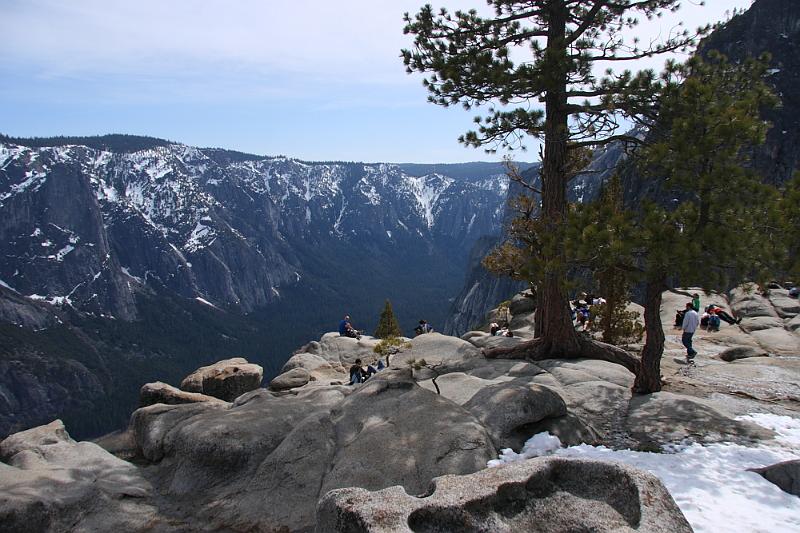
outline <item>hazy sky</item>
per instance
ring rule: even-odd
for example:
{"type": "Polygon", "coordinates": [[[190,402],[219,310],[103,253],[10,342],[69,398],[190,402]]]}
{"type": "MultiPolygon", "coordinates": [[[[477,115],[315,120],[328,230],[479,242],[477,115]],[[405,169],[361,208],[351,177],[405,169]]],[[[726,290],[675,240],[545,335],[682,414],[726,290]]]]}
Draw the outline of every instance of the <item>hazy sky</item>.
{"type": "MultiPolygon", "coordinates": [[[[84,135],[126,133],[156,136],[199,146],[216,146],[269,155],[282,154],[303,159],[408,162],[448,162],[501,159],[458,144],[457,136],[470,128],[473,114],[457,108],[444,109],[427,103],[420,76],[406,74],[398,51],[410,45],[410,38],[402,34],[404,11],[415,13],[426,0],[295,0],[291,2],[257,0],[0,0],[0,132],[15,136],[84,135]]],[[[640,31],[652,35],[664,34],[683,19],[689,28],[726,18],[728,10],[750,6],[751,0],[708,0],[704,8],[687,1],[676,16],[645,25],[640,31]]],[[[443,5],[451,9],[485,6],[483,1],[429,1],[436,7],[443,5]]],[[[535,152],[515,156],[520,160],[534,160],[535,152]]]]}

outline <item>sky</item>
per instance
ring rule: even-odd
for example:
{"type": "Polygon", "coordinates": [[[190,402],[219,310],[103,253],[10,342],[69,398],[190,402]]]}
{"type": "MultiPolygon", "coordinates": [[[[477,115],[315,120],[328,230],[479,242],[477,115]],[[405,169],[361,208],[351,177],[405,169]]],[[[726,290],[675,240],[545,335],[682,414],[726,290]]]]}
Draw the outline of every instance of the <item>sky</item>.
{"type": "MultiPolygon", "coordinates": [[[[416,13],[425,0],[295,0],[291,2],[252,0],[0,0],[0,133],[19,137],[121,133],[153,136],[202,147],[220,147],[264,155],[283,155],[308,160],[430,163],[501,160],[503,153],[492,155],[458,144],[457,137],[471,128],[474,112],[457,107],[443,108],[427,103],[421,74],[407,75],[399,51],[411,47],[411,38],[402,34],[404,12],[416,13]]],[[[708,0],[704,7],[695,3],[687,0],[677,15],[640,26],[643,36],[662,36],[682,20],[689,28],[724,19],[733,8],[748,8],[752,0],[708,0]]],[[[442,0],[431,4],[454,10],[486,6],[481,0],[442,0]]],[[[536,150],[512,155],[518,161],[536,160],[536,150]]]]}

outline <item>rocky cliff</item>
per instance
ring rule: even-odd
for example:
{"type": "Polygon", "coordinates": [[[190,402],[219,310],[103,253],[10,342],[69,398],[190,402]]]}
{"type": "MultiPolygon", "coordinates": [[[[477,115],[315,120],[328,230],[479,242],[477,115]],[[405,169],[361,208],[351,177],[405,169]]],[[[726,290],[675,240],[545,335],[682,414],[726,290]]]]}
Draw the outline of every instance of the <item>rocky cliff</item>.
{"type": "MultiPolygon", "coordinates": [[[[800,336],[793,330],[800,307],[783,289],[765,296],[741,289],[726,295],[704,293],[703,300],[725,306],[743,318],[741,324],[696,333],[697,363],[691,369],[677,362],[685,351],[671,329],[669,318],[693,289],[665,292],[662,314],[666,319],[665,391],[640,397],[631,393],[633,375],[621,366],[598,360],[551,360],[537,361],[485,359],[480,348],[521,342],[532,337],[531,313],[526,305],[512,305],[514,338],[471,332],[460,339],[431,332],[411,339],[388,358],[389,367],[360,384],[347,386],[349,368],[358,360],[373,362],[377,338],[352,339],[330,332],[298,349],[267,389],[256,386],[261,369],[238,358],[201,369],[181,381],[181,389],[162,383],[147,384],[141,391],[142,407],[132,415],[128,429],[94,443],[73,441],[60,421],[12,435],[0,443],[0,516],[7,531],[117,530],[132,531],[520,531],[692,531],[681,509],[701,509],[710,502],[688,499],[680,509],[658,477],[620,463],[552,456],[563,445],[599,444],[618,449],[660,450],[671,456],[693,441],[724,448],[736,443],[766,449],[776,433],[737,415],[760,411],[798,417],[798,366],[793,355],[800,347],[800,336]],[[496,468],[498,452],[512,457],[532,435],[557,441],[553,449],[534,452],[536,459],[496,468]],[[747,358],[729,361],[724,355],[732,349],[747,358]]],[[[702,480],[708,491],[720,488],[715,480],[702,480]]],[[[772,502],[784,501],[762,488],[772,502]]]]}

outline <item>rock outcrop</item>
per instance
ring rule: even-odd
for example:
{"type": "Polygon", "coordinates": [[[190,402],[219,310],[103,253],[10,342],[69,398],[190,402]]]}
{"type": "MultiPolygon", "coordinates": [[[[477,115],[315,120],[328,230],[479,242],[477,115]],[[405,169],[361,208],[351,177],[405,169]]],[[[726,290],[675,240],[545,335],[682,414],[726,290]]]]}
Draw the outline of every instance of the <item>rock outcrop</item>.
{"type": "Polygon", "coordinates": [[[254,390],[260,386],[263,375],[263,369],[260,365],[251,364],[242,358],[233,358],[226,360],[220,361],[212,365],[201,367],[185,378],[181,383],[180,389],[187,392],[200,393],[227,401],[232,401],[244,393],[254,390]]]}
{"type": "Polygon", "coordinates": [[[560,458],[540,458],[520,463],[489,469],[467,476],[446,476],[435,479],[427,491],[419,496],[409,495],[402,487],[394,486],[375,493],[354,487],[329,492],[320,502],[317,514],[317,532],[381,533],[460,531],[509,533],[520,531],[542,532],[565,531],[669,532],[690,533],[692,529],[668,492],[657,478],[651,474],[620,464],[560,458]]]}
{"type": "Polygon", "coordinates": [[[13,435],[0,443],[0,517],[3,532],[12,533],[34,533],[50,531],[180,531],[172,521],[163,518],[155,501],[153,487],[137,467],[108,453],[97,445],[87,442],[75,442],[70,438],[61,422],[57,420],[50,424],[13,435]]]}
{"type": "Polygon", "coordinates": [[[311,378],[309,371],[304,368],[292,368],[270,381],[269,388],[276,391],[281,390],[286,390],[303,386],[309,382],[311,378]]]}
{"type": "MultiPolygon", "coordinates": [[[[502,448],[520,449],[529,437],[547,431],[566,444],[601,443],[612,447],[651,450],[686,441],[747,443],[773,438],[773,432],[736,418],[766,404],[772,412],[795,405],[800,371],[793,357],[774,355],[724,361],[724,353],[760,353],[762,340],[737,325],[723,325],[720,331],[696,333],[697,367],[680,366],[682,347],[671,326],[672,314],[685,303],[687,291],[668,291],[662,309],[666,335],[665,390],[654,395],[632,396],[633,375],[622,366],[599,360],[546,360],[534,362],[484,358],[479,348],[499,338],[472,331],[462,339],[431,333],[405,340],[388,360],[390,366],[356,386],[347,386],[349,367],[359,358],[365,364],[375,362],[377,338],[350,339],[331,332],[297,350],[268,388],[230,392],[231,402],[153,382],[142,388],[146,406],[134,412],[128,430],[100,442],[135,461],[124,464],[97,446],[73,442],[59,424],[12,436],[0,445],[0,490],[10,487],[9,496],[0,496],[0,509],[17,529],[29,520],[33,531],[55,531],[71,520],[81,527],[117,527],[126,531],[169,530],[215,531],[226,530],[334,531],[347,525],[346,531],[424,531],[465,529],[500,531],[539,527],[543,530],[604,529],[650,531],[654,516],[678,532],[687,526],[662,487],[635,470],[604,463],[541,458],[504,469],[484,469],[502,448]],[[81,453],[110,472],[128,473],[125,481],[115,485],[63,482],[83,478],[81,453]],[[39,507],[46,510],[40,523],[32,516],[39,507]],[[49,489],[37,492],[36,487],[45,482],[49,489]],[[118,496],[135,489],[137,496],[118,496]]],[[[218,376],[228,380],[249,364],[241,358],[206,366],[184,380],[184,388],[204,389],[218,376]]],[[[528,338],[533,325],[528,302],[518,299],[510,318],[520,335],[507,341],[528,338]]],[[[741,316],[755,318],[772,302],[771,298],[742,299],[741,316]]],[[[701,299],[727,307],[725,295],[707,294],[701,299]]]]}
{"type": "Polygon", "coordinates": [[[409,369],[386,371],[355,388],[340,386],[317,386],[291,390],[289,394],[274,394],[262,389],[240,397],[229,408],[207,403],[175,406],[156,405],[138,410],[132,418],[135,437],[145,458],[158,463],[160,484],[175,501],[191,503],[192,514],[218,528],[300,530],[314,527],[315,502],[330,489],[353,486],[376,490],[398,483],[411,492],[422,492],[432,478],[449,473],[467,474],[482,469],[497,452],[487,431],[469,411],[417,385],[409,369]]]}
{"type": "Polygon", "coordinates": [[[224,400],[211,396],[195,392],[187,392],[162,382],[147,383],[140,389],[140,408],[159,403],[169,405],[202,402],[214,402],[225,403],[224,400]]]}
{"type": "Polygon", "coordinates": [[[752,471],[762,476],[766,479],[779,487],[783,491],[800,497],[800,460],[792,460],[783,462],[763,468],[753,469],[752,471]]]}

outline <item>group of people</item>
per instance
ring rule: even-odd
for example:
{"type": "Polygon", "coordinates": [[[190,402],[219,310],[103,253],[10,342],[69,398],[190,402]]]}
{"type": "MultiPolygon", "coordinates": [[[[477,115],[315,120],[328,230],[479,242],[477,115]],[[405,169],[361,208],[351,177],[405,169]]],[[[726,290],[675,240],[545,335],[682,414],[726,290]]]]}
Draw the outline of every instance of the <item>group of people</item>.
{"type": "Polygon", "coordinates": [[[576,327],[583,331],[588,331],[591,325],[592,315],[590,306],[604,304],[606,300],[597,296],[582,292],[579,297],[571,302],[571,310],[572,320],[576,322],[576,327]]]}
{"type": "MultiPolygon", "coordinates": [[[[741,322],[741,318],[735,318],[728,313],[722,308],[715,304],[710,304],[705,307],[702,315],[699,315],[699,325],[710,331],[719,331],[720,322],[723,321],[731,325],[735,325],[741,322]]],[[[698,293],[694,293],[692,301],[688,303],[686,309],[676,311],[675,327],[683,330],[682,326],[685,314],[689,306],[696,312],[700,313],[700,297],[698,293]]]]}
{"type": "Polygon", "coordinates": [[[351,320],[349,315],[345,315],[344,319],[340,321],[338,330],[341,337],[342,336],[349,337],[359,339],[361,338],[361,332],[355,329],[352,325],[351,320]]]}
{"type": "Polygon", "coordinates": [[[683,330],[682,339],[682,344],[687,348],[687,362],[691,363],[695,357],[697,353],[693,348],[692,343],[693,335],[699,327],[706,327],[708,331],[719,331],[721,321],[734,325],[741,323],[741,317],[734,318],[719,306],[715,304],[711,304],[705,307],[702,317],[699,313],[700,307],[700,298],[699,293],[694,293],[692,301],[686,303],[684,309],[676,311],[675,327],[683,330]]]}
{"type": "Polygon", "coordinates": [[[414,329],[415,335],[416,336],[427,333],[433,332],[433,327],[424,320],[422,318],[414,329]]]}
{"type": "MultiPolygon", "coordinates": [[[[360,340],[363,332],[355,329],[351,323],[351,319],[349,315],[345,315],[343,320],[340,321],[338,329],[340,337],[341,336],[353,338],[360,340]]],[[[433,327],[422,318],[414,329],[415,335],[416,336],[434,331],[433,327]]]]}
{"type": "Polygon", "coordinates": [[[493,336],[497,336],[514,337],[513,332],[510,330],[508,322],[504,322],[502,326],[498,325],[495,321],[490,324],[490,334],[493,336]]]}
{"type": "Polygon", "coordinates": [[[378,358],[373,364],[369,364],[364,368],[361,358],[355,360],[354,364],[351,366],[349,371],[350,379],[349,385],[353,385],[365,382],[368,379],[373,375],[387,368],[382,359],[378,358]]]}

